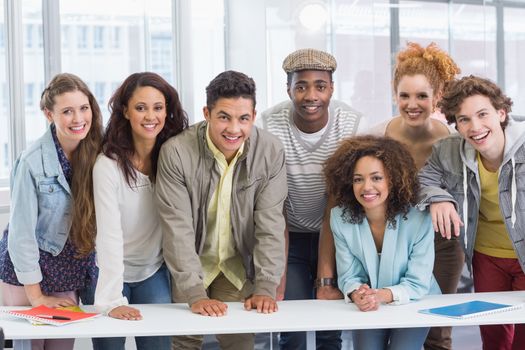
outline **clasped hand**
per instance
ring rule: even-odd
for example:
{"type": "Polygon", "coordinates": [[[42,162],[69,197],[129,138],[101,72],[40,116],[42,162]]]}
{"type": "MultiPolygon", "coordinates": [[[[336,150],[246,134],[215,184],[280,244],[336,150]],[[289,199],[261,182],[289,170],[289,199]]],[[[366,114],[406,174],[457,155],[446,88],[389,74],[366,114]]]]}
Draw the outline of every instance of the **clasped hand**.
{"type": "Polygon", "coordinates": [[[370,288],[367,284],[362,284],[359,288],[353,291],[350,296],[351,299],[361,311],[374,311],[378,309],[381,303],[387,303],[391,302],[393,297],[390,289],[374,289],[370,288]]]}

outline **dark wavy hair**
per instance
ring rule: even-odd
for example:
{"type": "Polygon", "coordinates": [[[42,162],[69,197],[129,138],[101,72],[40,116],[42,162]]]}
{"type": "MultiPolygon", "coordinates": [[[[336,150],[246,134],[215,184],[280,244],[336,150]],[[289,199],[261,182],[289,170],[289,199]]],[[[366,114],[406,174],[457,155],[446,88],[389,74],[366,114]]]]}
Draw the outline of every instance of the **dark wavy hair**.
{"type": "Polygon", "coordinates": [[[88,99],[92,114],[91,126],[85,138],[80,141],[70,160],[73,171],[71,183],[71,189],[73,202],[71,219],[72,224],[69,236],[79,255],[84,256],[92,252],[95,246],[96,226],[93,192],[92,170],[101,146],[103,132],[101,111],[95,98],[87,86],[78,76],[68,73],[62,73],[55,76],[41,94],[40,107],[42,111],[48,110],[52,112],[56,97],[68,92],[81,91],[88,99]]]}
{"type": "Polygon", "coordinates": [[[503,130],[507,126],[509,119],[509,115],[513,103],[511,99],[505,95],[497,85],[488,79],[471,75],[448,83],[442,98],[438,103],[438,106],[447,119],[448,124],[452,124],[456,123],[456,115],[459,111],[461,105],[466,98],[476,95],[481,95],[487,97],[490,101],[493,107],[497,110],[504,110],[506,113],[506,119],[500,123],[503,130]]]}
{"type": "Polygon", "coordinates": [[[325,162],[324,169],[328,193],[335,198],[336,205],[343,207],[343,220],[352,223],[361,223],[365,216],[364,209],[355,197],[353,187],[353,177],[357,161],[363,157],[370,156],[377,158],[383,163],[388,181],[389,193],[387,200],[387,223],[395,227],[395,216],[401,213],[406,216],[411,206],[416,205],[419,184],[415,162],[406,148],[399,142],[388,137],[380,137],[369,135],[364,135],[343,140],[339,147],[331,157],[325,162]]]}
{"type": "Polygon", "coordinates": [[[206,105],[209,110],[212,110],[216,102],[221,98],[236,98],[241,97],[252,100],[254,109],[256,104],[256,88],[254,80],[246,75],[240,72],[230,70],[221,73],[212,80],[206,88],[206,105]]]}
{"type": "Polygon", "coordinates": [[[142,87],[153,87],[162,93],[165,97],[167,114],[164,127],[158,135],[152,152],[151,159],[152,173],[150,177],[154,180],[156,175],[159,152],[162,145],[167,139],[179,133],[188,127],[188,119],[181,105],[177,91],[164,79],[160,75],[150,72],[143,72],[131,74],[114,93],[109,102],[109,107],[111,114],[106,130],[103,142],[103,153],[110,158],[115,159],[125,176],[128,185],[135,183],[137,175],[132,163],[131,159],[135,151],[132,135],[131,126],[129,120],[125,118],[125,111],[128,107],[128,103],[136,89],[142,87]]]}

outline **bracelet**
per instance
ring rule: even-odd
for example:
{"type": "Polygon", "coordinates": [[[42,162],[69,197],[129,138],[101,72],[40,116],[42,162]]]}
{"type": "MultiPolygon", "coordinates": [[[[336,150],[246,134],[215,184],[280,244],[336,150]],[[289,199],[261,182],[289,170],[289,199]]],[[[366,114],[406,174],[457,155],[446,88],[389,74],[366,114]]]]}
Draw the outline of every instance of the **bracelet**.
{"type": "Polygon", "coordinates": [[[315,287],[318,288],[322,287],[327,286],[337,287],[337,280],[334,278],[319,278],[315,280],[315,287]]]}

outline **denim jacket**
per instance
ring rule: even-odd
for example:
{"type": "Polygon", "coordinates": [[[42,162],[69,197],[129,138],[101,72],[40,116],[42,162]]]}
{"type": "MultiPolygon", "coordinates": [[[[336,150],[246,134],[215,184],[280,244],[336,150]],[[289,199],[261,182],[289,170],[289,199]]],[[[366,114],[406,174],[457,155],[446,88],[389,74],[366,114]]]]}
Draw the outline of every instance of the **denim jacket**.
{"type": "MultiPolygon", "coordinates": [[[[430,203],[448,201],[453,202],[465,226],[461,228],[460,236],[463,240],[469,270],[471,266],[479,214],[479,208],[481,197],[479,176],[476,150],[465,140],[457,134],[441,140],[434,144],[432,154],[419,175],[421,185],[419,209],[424,210],[430,203]]],[[[498,187],[500,208],[507,232],[512,243],[521,267],[525,272],[525,122],[516,122],[511,119],[505,129],[505,144],[503,160],[499,170],[498,187]]]]}
{"type": "Polygon", "coordinates": [[[66,242],[71,226],[70,210],[71,196],[70,188],[64,175],[59,161],[56,148],[53,140],[51,128],[48,128],[47,132],[26,150],[20,156],[15,163],[11,175],[11,205],[9,225],[8,249],[19,282],[23,284],[33,284],[38,283],[43,279],[39,263],[39,248],[56,256],[61,252],[66,242]]]}

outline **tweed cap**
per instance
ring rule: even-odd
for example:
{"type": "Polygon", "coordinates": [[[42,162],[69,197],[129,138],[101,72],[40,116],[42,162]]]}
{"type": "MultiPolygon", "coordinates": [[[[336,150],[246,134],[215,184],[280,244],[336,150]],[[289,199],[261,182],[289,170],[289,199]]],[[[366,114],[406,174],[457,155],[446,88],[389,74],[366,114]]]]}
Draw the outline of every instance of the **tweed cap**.
{"type": "Polygon", "coordinates": [[[337,64],[335,58],[330,54],[326,52],[310,48],[308,49],[300,49],[288,55],[283,62],[282,67],[286,73],[290,73],[303,70],[313,70],[330,71],[332,72],[336,70],[337,64]]]}

